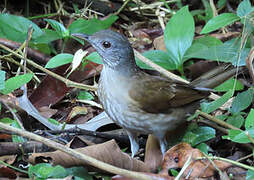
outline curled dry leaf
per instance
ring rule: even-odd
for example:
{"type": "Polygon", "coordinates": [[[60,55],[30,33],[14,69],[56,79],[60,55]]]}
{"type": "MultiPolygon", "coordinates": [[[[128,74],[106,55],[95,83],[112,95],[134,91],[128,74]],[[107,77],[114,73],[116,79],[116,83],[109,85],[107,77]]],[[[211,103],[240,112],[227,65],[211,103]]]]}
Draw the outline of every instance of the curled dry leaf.
{"type": "Polygon", "coordinates": [[[162,155],[159,144],[158,140],[152,135],[149,135],[146,144],[146,150],[145,159],[144,161],[147,166],[153,171],[155,170],[161,165],[162,161],[162,155]]]}
{"type": "MultiPolygon", "coordinates": [[[[186,177],[191,178],[189,179],[201,177],[202,178],[213,176],[216,170],[212,163],[207,159],[205,160],[195,160],[199,157],[204,157],[203,153],[200,150],[192,148],[189,144],[185,143],[181,143],[173,147],[166,152],[162,166],[162,170],[159,174],[168,174],[168,170],[171,169],[175,169],[182,168],[189,157],[192,156],[192,159],[190,164],[184,172],[182,177],[186,177]]],[[[231,166],[232,166],[232,164],[217,160],[213,160],[214,164],[221,170],[223,170],[231,166]]]]}
{"type": "Polygon", "coordinates": [[[162,36],[164,35],[160,36],[154,39],[154,40],[153,44],[156,50],[159,50],[166,51],[166,47],[164,41],[164,36],[162,36]]]}
{"type": "Polygon", "coordinates": [[[84,115],[88,113],[88,111],[86,107],[78,106],[74,106],[76,107],[73,107],[66,120],[67,123],[70,123],[71,119],[76,116],[79,115],[84,115]]]}
{"type": "MultiPolygon", "coordinates": [[[[149,171],[149,168],[141,161],[132,158],[127,154],[122,152],[115,141],[116,140],[112,140],[104,143],[90,146],[84,148],[80,148],[76,149],[77,151],[85,154],[95,158],[106,163],[125,169],[136,171],[147,172],[149,171]]],[[[33,164],[38,163],[39,158],[40,159],[45,159],[50,160],[50,162],[54,165],[60,165],[65,167],[76,166],[84,166],[88,169],[91,169],[85,162],[80,160],[60,151],[56,151],[54,152],[40,153],[36,153],[32,154],[29,158],[29,162],[33,164]]]]}

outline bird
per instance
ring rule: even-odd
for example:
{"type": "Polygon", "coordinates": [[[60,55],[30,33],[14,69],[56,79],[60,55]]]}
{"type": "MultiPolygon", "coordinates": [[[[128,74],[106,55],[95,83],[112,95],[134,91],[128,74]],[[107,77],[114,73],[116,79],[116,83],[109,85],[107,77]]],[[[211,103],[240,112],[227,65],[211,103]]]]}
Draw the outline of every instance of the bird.
{"type": "MultiPolygon", "coordinates": [[[[98,87],[98,98],[108,116],[117,124],[127,131],[131,146],[132,158],[139,150],[138,138],[139,134],[152,134],[158,139],[162,155],[166,152],[168,144],[166,138],[166,134],[175,130],[186,122],[187,117],[194,113],[199,107],[201,100],[209,96],[210,92],[204,87],[198,87],[194,86],[200,82],[189,84],[174,80],[171,80],[161,76],[156,76],[148,74],[138,67],[135,61],[134,52],[128,39],[120,33],[110,30],[102,30],[90,35],[79,33],[72,34],[72,36],[85,40],[92,45],[101,57],[103,62],[103,68],[101,72],[98,87]]],[[[230,77],[225,77],[224,80],[226,80],[230,77]]]]}

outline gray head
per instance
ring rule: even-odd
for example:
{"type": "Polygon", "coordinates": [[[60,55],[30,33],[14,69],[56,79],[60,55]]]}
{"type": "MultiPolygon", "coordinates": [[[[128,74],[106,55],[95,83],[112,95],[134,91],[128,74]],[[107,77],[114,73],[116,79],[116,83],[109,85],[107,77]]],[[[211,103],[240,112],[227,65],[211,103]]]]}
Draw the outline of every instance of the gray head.
{"type": "Polygon", "coordinates": [[[90,43],[96,50],[102,58],[105,65],[113,69],[118,70],[125,69],[125,70],[134,68],[136,67],[133,50],[127,38],[122,35],[119,33],[109,30],[103,30],[98,32],[97,32],[92,35],[78,34],[71,34],[74,36],[79,38],[84,39],[90,43]]]}

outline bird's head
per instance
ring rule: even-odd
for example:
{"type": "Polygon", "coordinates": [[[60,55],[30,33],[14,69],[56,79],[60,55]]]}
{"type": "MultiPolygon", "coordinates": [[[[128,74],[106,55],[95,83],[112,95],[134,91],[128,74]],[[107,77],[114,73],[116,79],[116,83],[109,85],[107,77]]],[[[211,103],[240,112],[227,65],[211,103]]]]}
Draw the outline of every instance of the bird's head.
{"type": "Polygon", "coordinates": [[[113,69],[131,68],[136,66],[134,58],[134,55],[133,50],[127,38],[122,35],[119,33],[109,30],[103,30],[98,32],[97,32],[92,35],[87,35],[79,33],[73,34],[71,35],[73,36],[85,40],[91,44],[96,50],[102,58],[103,60],[104,65],[108,66],[113,69]]]}

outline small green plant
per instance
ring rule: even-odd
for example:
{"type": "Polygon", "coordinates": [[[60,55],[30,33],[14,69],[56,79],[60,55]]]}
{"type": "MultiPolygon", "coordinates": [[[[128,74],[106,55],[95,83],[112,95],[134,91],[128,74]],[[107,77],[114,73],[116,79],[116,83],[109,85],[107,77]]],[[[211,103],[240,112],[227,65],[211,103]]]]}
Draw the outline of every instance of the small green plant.
{"type": "MultiPolygon", "coordinates": [[[[223,43],[219,40],[206,34],[224,27],[237,21],[241,21],[244,26],[243,33],[247,34],[248,40],[250,34],[253,30],[252,25],[253,20],[252,15],[254,10],[249,1],[250,0],[243,0],[239,5],[237,9],[237,14],[231,13],[224,13],[210,19],[204,27],[201,33],[207,35],[205,36],[201,38],[193,40],[194,36],[194,21],[189,11],[187,6],[184,7],[177,12],[169,21],[166,26],[164,33],[164,42],[166,46],[166,52],[160,50],[156,50],[145,52],[143,55],[150,59],[157,64],[167,69],[172,70],[178,70],[183,76],[184,74],[183,70],[184,62],[192,58],[198,58],[230,63],[236,66],[241,66],[245,65],[245,60],[250,50],[250,45],[249,45],[237,38],[227,41],[223,43]]],[[[139,66],[145,69],[149,69],[151,68],[139,61],[137,61],[139,66]]]]}
{"type": "Polygon", "coordinates": [[[45,163],[41,163],[39,164],[34,165],[30,165],[28,172],[29,178],[33,179],[34,178],[39,179],[37,180],[52,178],[64,178],[70,175],[73,176],[74,176],[75,179],[82,179],[91,180],[93,179],[91,175],[89,175],[87,171],[83,167],[79,167],[65,168],[59,165],[55,166],[50,165],[52,164],[45,163]]]}
{"type": "MultiPolygon", "coordinates": [[[[34,30],[32,38],[29,44],[29,46],[47,54],[54,52],[54,50],[50,44],[53,40],[63,39],[65,43],[69,38],[73,38],[70,33],[80,33],[91,34],[95,32],[100,30],[109,28],[118,18],[117,16],[113,15],[109,16],[106,20],[99,20],[94,18],[89,20],[79,19],[73,21],[71,25],[66,29],[63,24],[51,19],[45,19],[46,23],[47,21],[53,29],[42,29],[34,23],[28,19],[24,17],[7,14],[0,14],[0,37],[22,43],[25,41],[27,34],[28,29],[31,24],[34,30]],[[16,25],[14,26],[10,25],[9,21],[16,25]]],[[[77,39],[78,41],[83,42],[77,39]]]]}

